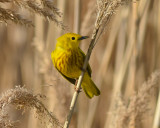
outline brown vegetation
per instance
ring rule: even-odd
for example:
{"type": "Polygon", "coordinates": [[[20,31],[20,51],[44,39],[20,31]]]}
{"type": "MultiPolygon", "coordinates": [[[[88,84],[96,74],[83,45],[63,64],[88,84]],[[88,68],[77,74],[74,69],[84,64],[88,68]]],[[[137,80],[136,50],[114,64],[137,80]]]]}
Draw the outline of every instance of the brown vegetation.
{"type": "MultiPolygon", "coordinates": [[[[72,119],[70,127],[77,128],[152,128],[159,128],[160,124],[160,109],[158,106],[160,101],[159,97],[160,65],[160,23],[160,0],[143,0],[139,1],[119,0],[97,0],[97,7],[96,1],[90,0],[82,0],[80,5],[72,0],[58,0],[53,2],[50,0],[39,0],[35,1],[29,0],[0,0],[0,90],[1,95],[0,102],[0,127],[36,128],[43,127],[62,127],[68,113],[69,107],[74,90],[74,87],[61,77],[54,68],[50,59],[50,53],[54,48],[57,38],[70,28],[70,33],[73,30],[80,31],[81,35],[91,35],[94,28],[99,25],[100,30],[96,39],[96,44],[91,55],[90,64],[92,68],[92,78],[101,90],[101,95],[90,100],[84,95],[84,92],[80,93],[72,119]],[[95,24],[97,12],[104,9],[106,13],[99,13],[103,22],[97,20],[97,24],[95,24]],[[78,18],[74,14],[74,10],[79,9],[80,14],[78,18]],[[78,26],[75,30],[75,26],[72,24],[80,25],[80,30],[78,26]],[[25,85],[25,87],[15,86],[13,85],[25,85]],[[108,15],[109,19],[106,18],[108,15]]],[[[85,41],[81,43],[81,47],[85,52],[88,48],[89,42],[85,41]]]]}

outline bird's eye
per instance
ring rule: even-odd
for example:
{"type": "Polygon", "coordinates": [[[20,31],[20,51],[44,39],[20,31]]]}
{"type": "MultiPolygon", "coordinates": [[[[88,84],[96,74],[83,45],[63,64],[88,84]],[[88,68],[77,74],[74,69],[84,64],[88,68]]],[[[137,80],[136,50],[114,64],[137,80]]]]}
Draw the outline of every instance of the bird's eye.
{"type": "Polygon", "coordinates": [[[75,37],[70,38],[73,40],[75,40],[75,37]]]}

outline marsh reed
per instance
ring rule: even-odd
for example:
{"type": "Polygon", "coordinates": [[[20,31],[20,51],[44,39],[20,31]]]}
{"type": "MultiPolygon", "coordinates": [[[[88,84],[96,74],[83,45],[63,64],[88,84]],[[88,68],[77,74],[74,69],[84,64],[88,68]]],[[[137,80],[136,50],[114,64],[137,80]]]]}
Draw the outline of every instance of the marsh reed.
{"type": "MultiPolygon", "coordinates": [[[[159,128],[160,124],[159,96],[160,74],[160,23],[160,0],[142,0],[138,1],[120,0],[66,0],[37,0],[33,2],[32,0],[0,0],[0,91],[1,95],[0,102],[0,109],[3,110],[0,114],[0,127],[14,128],[15,126],[19,128],[62,127],[65,121],[67,115],[74,90],[74,86],[69,83],[59,75],[53,66],[50,57],[50,52],[54,49],[57,37],[67,32],[75,32],[85,36],[95,37],[92,34],[95,27],[96,19],[100,26],[99,32],[89,62],[92,68],[92,78],[101,90],[101,95],[90,100],[85,96],[84,91],[80,93],[71,119],[70,128],[151,128],[159,128]],[[102,16],[98,11],[103,9],[103,4],[108,9],[104,17],[103,22],[97,19],[97,15],[102,16]],[[52,117],[56,120],[54,124],[52,117]],[[110,14],[109,19],[105,18],[110,14]]],[[[87,53],[90,42],[83,41],[79,46],[87,53]]]]}

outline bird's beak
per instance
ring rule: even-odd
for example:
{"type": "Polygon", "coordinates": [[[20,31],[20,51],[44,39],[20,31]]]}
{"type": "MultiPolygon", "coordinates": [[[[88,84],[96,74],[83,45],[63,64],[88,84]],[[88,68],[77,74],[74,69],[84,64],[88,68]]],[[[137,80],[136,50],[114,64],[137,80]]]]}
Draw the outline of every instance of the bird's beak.
{"type": "Polygon", "coordinates": [[[82,36],[77,40],[81,40],[89,38],[89,36],[82,36]]]}

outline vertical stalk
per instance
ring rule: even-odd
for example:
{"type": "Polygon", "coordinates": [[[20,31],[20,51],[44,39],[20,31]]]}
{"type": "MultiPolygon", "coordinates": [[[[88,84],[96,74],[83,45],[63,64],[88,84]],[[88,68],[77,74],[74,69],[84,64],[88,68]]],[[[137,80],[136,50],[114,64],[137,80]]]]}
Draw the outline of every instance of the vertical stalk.
{"type": "MultiPolygon", "coordinates": [[[[98,72],[96,76],[96,84],[97,84],[99,89],[101,90],[101,88],[102,82],[105,78],[106,80],[105,75],[108,69],[109,63],[112,56],[113,51],[115,44],[116,37],[121,23],[121,16],[117,15],[116,14],[116,18],[114,20],[111,28],[115,28],[113,29],[111,29],[110,35],[106,46],[105,49],[105,51],[102,57],[102,61],[99,67],[98,72]],[[116,23],[117,27],[114,27],[116,23]]],[[[85,125],[85,128],[89,128],[92,127],[92,126],[94,119],[99,100],[99,97],[97,97],[97,98],[91,101],[89,105],[88,113],[87,118],[85,125]]]]}
{"type": "Polygon", "coordinates": [[[74,6],[75,4],[74,9],[74,31],[75,33],[79,33],[80,29],[80,9],[81,5],[80,0],[75,0],[75,2],[74,6]]]}
{"type": "Polygon", "coordinates": [[[99,30],[99,28],[94,28],[92,35],[92,37],[90,43],[85,59],[84,64],[82,69],[83,69],[79,78],[78,81],[76,88],[76,90],[73,95],[71,103],[69,112],[66,120],[64,126],[64,128],[69,128],[70,123],[71,119],[75,106],[75,105],[77,101],[78,96],[80,91],[81,85],[85,72],[85,71],[87,67],[90,56],[94,47],[94,45],[97,34],[99,30]]]}
{"type": "MultiPolygon", "coordinates": [[[[155,112],[153,124],[152,128],[159,128],[160,126],[160,88],[159,90],[159,96],[158,97],[157,104],[155,112]]],[[[159,36],[160,32],[160,23],[159,25],[160,21],[160,1],[158,1],[158,16],[157,14],[158,18],[157,21],[158,19],[157,25],[158,26],[157,29],[158,27],[157,31],[159,32],[157,32],[159,36]]],[[[158,49],[160,46],[160,38],[158,35],[158,42],[156,43],[159,43],[158,46],[159,44],[158,49]]],[[[160,56],[160,51],[159,54],[158,53],[157,58],[160,56]]]]}
{"type": "MultiPolygon", "coordinates": [[[[115,105],[115,100],[118,94],[122,95],[121,94],[121,90],[123,86],[123,82],[125,77],[125,75],[127,71],[130,60],[130,59],[132,56],[135,43],[135,38],[134,40],[135,36],[136,30],[135,24],[136,26],[136,17],[135,10],[134,10],[137,3],[136,2],[136,1],[132,3],[132,8],[133,6],[132,12],[131,27],[128,41],[127,45],[128,44],[125,52],[124,55],[123,59],[120,66],[119,65],[119,69],[118,72],[113,73],[115,74],[113,83],[113,87],[112,98],[109,110],[110,112],[114,110],[113,109],[115,105]]],[[[112,127],[111,123],[112,124],[114,120],[114,116],[112,115],[108,115],[107,120],[105,126],[105,128],[110,128],[112,127]]]]}
{"type": "Polygon", "coordinates": [[[128,70],[129,73],[127,81],[126,88],[127,91],[124,92],[128,95],[134,91],[135,90],[134,88],[135,84],[136,68],[136,61],[138,56],[137,45],[137,34],[136,34],[138,30],[138,26],[137,17],[138,19],[137,12],[137,4],[133,4],[132,7],[133,23],[134,21],[133,25],[134,29],[133,29],[134,31],[132,36],[131,39],[134,43],[133,47],[133,51],[132,56],[129,63],[129,70],[128,68],[129,72],[128,70]]]}
{"type": "Polygon", "coordinates": [[[154,118],[153,127],[151,128],[159,128],[160,126],[160,88],[159,90],[159,94],[158,98],[157,105],[154,118]]]}
{"type": "MultiPolygon", "coordinates": [[[[79,30],[80,24],[80,0],[75,0],[74,13],[75,11],[74,16],[74,31],[75,33],[79,33],[80,29],[79,30]]],[[[79,92],[77,91],[75,91],[75,92],[72,99],[70,106],[69,114],[68,115],[64,125],[64,128],[68,128],[70,124],[71,119],[74,109],[78,96],[79,92]]],[[[77,90],[80,90],[81,85],[83,78],[85,72],[82,72],[82,73],[78,80],[77,87],[76,86],[77,90]]]]}
{"type": "MultiPolygon", "coordinates": [[[[42,17],[36,15],[35,18],[35,29],[33,30],[35,30],[34,34],[35,32],[34,42],[37,42],[38,40],[39,44],[40,45],[45,45],[41,43],[44,43],[44,23],[43,18],[40,18],[42,17]]],[[[37,90],[41,91],[42,87],[41,89],[42,86],[40,86],[42,81],[40,81],[39,74],[39,63],[40,59],[39,61],[39,56],[37,52],[36,51],[35,49],[34,54],[34,83],[33,90],[37,90]]],[[[37,127],[37,120],[32,116],[30,116],[29,119],[29,124],[28,122],[29,126],[27,127],[37,127]]]]}

